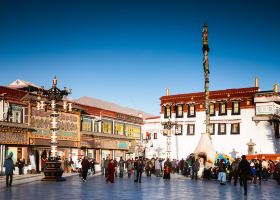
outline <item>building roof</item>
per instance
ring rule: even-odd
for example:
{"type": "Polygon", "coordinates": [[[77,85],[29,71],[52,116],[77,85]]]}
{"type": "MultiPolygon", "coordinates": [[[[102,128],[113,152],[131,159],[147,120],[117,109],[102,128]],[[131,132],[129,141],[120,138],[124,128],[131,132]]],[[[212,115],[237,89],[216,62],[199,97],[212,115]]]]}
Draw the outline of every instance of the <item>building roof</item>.
{"type": "Polygon", "coordinates": [[[8,87],[20,89],[21,88],[27,88],[29,87],[40,88],[40,87],[33,83],[26,81],[17,79],[17,80],[14,81],[8,85],[8,87]]]}
{"type": "Polygon", "coordinates": [[[22,104],[24,103],[20,100],[27,94],[27,92],[15,89],[9,88],[10,87],[0,86],[0,95],[3,96],[4,96],[4,98],[8,100],[12,103],[15,103],[22,104]]]}
{"type": "Polygon", "coordinates": [[[109,111],[120,113],[132,116],[134,116],[142,118],[151,117],[152,115],[143,111],[130,108],[118,105],[114,103],[109,102],[94,98],[85,96],[78,99],[74,100],[73,101],[79,104],[80,104],[91,107],[102,109],[109,111]]]}
{"type": "MultiPolygon", "coordinates": [[[[258,92],[259,88],[257,87],[251,87],[247,88],[238,88],[228,89],[222,90],[210,91],[209,98],[210,100],[214,99],[216,100],[220,99],[224,99],[231,98],[229,99],[238,98],[252,98],[258,92]]],[[[179,94],[175,95],[163,96],[160,98],[162,105],[163,103],[174,102],[189,102],[193,101],[194,102],[201,101],[205,101],[205,93],[203,92],[198,92],[196,93],[179,94]]]]}

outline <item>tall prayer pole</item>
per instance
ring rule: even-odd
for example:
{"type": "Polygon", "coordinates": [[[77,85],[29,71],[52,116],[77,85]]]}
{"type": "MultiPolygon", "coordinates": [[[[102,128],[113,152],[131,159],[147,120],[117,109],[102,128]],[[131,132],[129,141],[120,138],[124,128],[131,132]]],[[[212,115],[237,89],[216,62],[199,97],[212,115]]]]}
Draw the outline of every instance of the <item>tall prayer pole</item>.
{"type": "Polygon", "coordinates": [[[203,52],[204,56],[203,63],[204,68],[205,86],[205,98],[206,116],[206,132],[209,136],[209,138],[211,137],[210,134],[210,112],[209,95],[209,68],[208,53],[210,50],[208,44],[208,27],[206,23],[205,23],[202,30],[202,34],[203,52]]]}

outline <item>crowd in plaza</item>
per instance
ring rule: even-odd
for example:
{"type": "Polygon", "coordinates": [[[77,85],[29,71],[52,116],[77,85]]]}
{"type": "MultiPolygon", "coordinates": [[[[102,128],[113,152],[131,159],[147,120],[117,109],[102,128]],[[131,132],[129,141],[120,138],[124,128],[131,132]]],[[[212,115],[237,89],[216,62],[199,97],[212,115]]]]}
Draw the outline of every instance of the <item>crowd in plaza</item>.
{"type": "MultiPolygon", "coordinates": [[[[142,157],[125,160],[121,157],[119,161],[115,159],[103,159],[101,163],[101,174],[104,176],[107,183],[114,183],[116,177],[123,178],[126,173],[129,179],[133,174],[134,182],[142,183],[142,174],[145,173],[147,177],[151,177],[153,173],[157,177],[163,177],[163,179],[170,180],[170,174],[176,173],[194,179],[198,179],[198,174],[202,167],[204,168],[201,178],[208,180],[212,179],[219,181],[220,185],[224,185],[233,181],[235,187],[239,181],[240,186],[244,188],[244,195],[247,195],[247,180],[252,184],[262,184],[262,181],[266,181],[269,179],[276,179],[280,185],[280,161],[278,160],[274,162],[270,160],[268,161],[263,158],[262,160],[254,159],[248,161],[245,156],[233,160],[225,159],[217,159],[213,165],[208,165],[205,163],[201,166],[199,159],[192,154],[187,159],[177,160],[173,159],[173,160],[158,158],[146,159],[142,157]]],[[[85,180],[91,165],[86,156],[82,161],[82,167],[81,171],[83,175],[83,180],[85,180]]]]}
{"type": "MultiPolygon", "coordinates": [[[[123,178],[126,174],[129,178],[134,177],[134,183],[141,183],[142,179],[142,174],[145,173],[147,177],[151,177],[152,173],[156,177],[163,177],[163,179],[170,180],[170,174],[177,173],[195,180],[199,177],[206,180],[218,180],[221,186],[233,181],[233,185],[236,186],[238,182],[240,186],[244,188],[244,194],[247,195],[247,180],[252,184],[261,184],[269,179],[275,179],[280,185],[280,163],[279,158],[275,161],[264,159],[266,158],[247,160],[245,155],[241,158],[231,159],[224,158],[218,159],[212,164],[205,162],[201,162],[200,158],[194,156],[194,154],[190,154],[186,159],[177,160],[173,159],[174,160],[159,158],[155,158],[149,159],[142,157],[124,160],[122,157],[117,161],[117,159],[111,159],[107,158],[102,160],[100,164],[101,168],[101,174],[104,176],[107,183],[114,183],[116,177],[123,178]],[[198,175],[202,170],[202,174],[198,175]]],[[[79,174],[84,182],[87,180],[87,176],[96,174],[95,167],[98,163],[93,159],[85,156],[74,163],[71,158],[70,160],[66,159],[63,164],[64,172],[68,173],[73,172],[79,174]]],[[[7,187],[12,186],[13,173],[15,166],[12,160],[12,152],[7,158],[4,165],[6,169],[5,173],[6,175],[6,181],[7,187]]],[[[18,161],[17,165],[22,165],[22,161],[18,161]]]]}

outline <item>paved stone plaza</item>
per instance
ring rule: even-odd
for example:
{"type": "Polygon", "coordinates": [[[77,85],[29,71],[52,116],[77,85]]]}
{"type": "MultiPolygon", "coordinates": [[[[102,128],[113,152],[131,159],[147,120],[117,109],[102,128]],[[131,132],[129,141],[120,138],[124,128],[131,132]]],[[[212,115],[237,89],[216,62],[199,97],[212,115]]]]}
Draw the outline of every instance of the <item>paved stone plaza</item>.
{"type": "Polygon", "coordinates": [[[0,199],[6,200],[11,199],[19,200],[22,199],[59,199],[136,199],[217,199],[252,199],[256,200],[263,199],[279,199],[280,191],[280,186],[276,184],[274,180],[269,180],[268,182],[264,182],[262,186],[249,184],[248,189],[248,197],[244,197],[241,189],[239,186],[235,187],[229,184],[221,187],[216,181],[196,181],[180,176],[173,177],[170,181],[155,177],[147,178],[144,174],[142,183],[134,183],[132,179],[125,178],[119,179],[118,177],[115,184],[106,184],[104,178],[98,175],[99,176],[90,176],[86,182],[84,182],[77,176],[67,177],[67,182],[49,182],[35,181],[30,183],[20,184],[16,184],[10,188],[6,188],[4,183],[1,181],[0,195],[0,199]]]}

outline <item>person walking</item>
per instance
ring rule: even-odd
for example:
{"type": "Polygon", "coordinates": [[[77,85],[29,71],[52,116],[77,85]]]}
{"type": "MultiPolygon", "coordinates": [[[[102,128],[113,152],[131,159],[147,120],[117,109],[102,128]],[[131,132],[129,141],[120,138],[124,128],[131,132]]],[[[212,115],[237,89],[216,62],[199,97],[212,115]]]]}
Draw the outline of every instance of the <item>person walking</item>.
{"type": "Polygon", "coordinates": [[[133,167],[132,161],[129,159],[126,161],[126,165],[128,176],[129,179],[131,176],[132,171],[133,167]]]}
{"type": "Polygon", "coordinates": [[[19,175],[23,175],[24,173],[24,164],[25,164],[23,160],[21,159],[19,159],[17,165],[18,163],[19,175]]]}
{"type": "Polygon", "coordinates": [[[11,151],[9,155],[7,158],[4,163],[5,170],[6,180],[6,187],[12,186],[13,176],[13,172],[15,169],[14,163],[12,159],[13,155],[13,154],[11,151]]]}
{"type": "Polygon", "coordinates": [[[226,179],[226,166],[224,162],[224,159],[221,159],[218,166],[218,180],[220,181],[220,185],[225,185],[226,179]]]}
{"type": "Polygon", "coordinates": [[[115,170],[115,177],[118,177],[117,173],[118,169],[118,162],[116,158],[114,158],[115,170]]]}
{"type": "Polygon", "coordinates": [[[247,182],[248,178],[251,173],[251,170],[249,162],[246,160],[246,156],[244,155],[242,155],[242,159],[239,164],[238,169],[238,173],[242,182],[242,184],[244,188],[244,195],[247,196],[247,182]]]}
{"type": "Polygon", "coordinates": [[[259,180],[259,184],[261,185],[262,181],[262,161],[260,160],[256,160],[256,165],[255,163],[256,170],[256,174],[259,180]]]}
{"type": "Polygon", "coordinates": [[[88,172],[89,168],[90,170],[91,164],[88,160],[87,156],[85,156],[82,161],[81,164],[81,171],[83,180],[85,183],[87,178],[88,172]]]}
{"type": "Polygon", "coordinates": [[[91,175],[94,175],[96,173],[95,168],[96,160],[94,159],[92,159],[90,163],[91,175]]]}
{"type": "Polygon", "coordinates": [[[229,181],[230,183],[231,181],[232,176],[233,176],[234,180],[234,186],[238,185],[237,184],[238,178],[238,170],[239,162],[240,162],[238,158],[234,160],[231,165],[232,175],[230,178],[229,181]]]}
{"type": "Polygon", "coordinates": [[[266,181],[268,180],[268,164],[266,160],[265,159],[264,157],[262,163],[262,168],[263,180],[266,181]]]}
{"type": "Polygon", "coordinates": [[[106,178],[108,175],[108,166],[110,162],[109,158],[108,156],[104,162],[105,176],[106,178]]]}
{"type": "Polygon", "coordinates": [[[167,179],[170,180],[170,175],[172,168],[172,164],[169,160],[169,157],[164,164],[164,170],[163,179],[167,179]]]}
{"type": "Polygon", "coordinates": [[[157,158],[155,162],[155,173],[156,177],[159,177],[160,175],[161,169],[159,159],[157,158]]]}
{"type": "Polygon", "coordinates": [[[105,172],[104,161],[105,163],[105,158],[103,158],[101,162],[101,175],[104,175],[105,174],[104,170],[105,172]]]}
{"type": "Polygon", "coordinates": [[[124,170],[125,161],[124,161],[122,157],[120,157],[120,160],[118,164],[119,168],[119,177],[122,178],[123,178],[124,170]]]}
{"type": "Polygon", "coordinates": [[[115,163],[113,159],[111,159],[108,164],[107,173],[106,179],[106,183],[110,182],[113,183],[114,183],[115,175],[115,163]]]}
{"type": "Polygon", "coordinates": [[[194,179],[194,177],[197,181],[198,176],[198,172],[200,168],[200,164],[198,159],[197,159],[193,162],[192,169],[192,175],[191,179],[194,179]]]}
{"type": "Polygon", "coordinates": [[[136,165],[135,165],[137,169],[137,171],[136,169],[137,173],[136,180],[133,182],[137,182],[141,183],[141,179],[144,167],[144,163],[142,159],[142,157],[140,157],[137,161],[136,165]]]}

